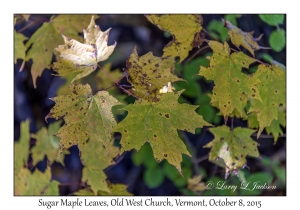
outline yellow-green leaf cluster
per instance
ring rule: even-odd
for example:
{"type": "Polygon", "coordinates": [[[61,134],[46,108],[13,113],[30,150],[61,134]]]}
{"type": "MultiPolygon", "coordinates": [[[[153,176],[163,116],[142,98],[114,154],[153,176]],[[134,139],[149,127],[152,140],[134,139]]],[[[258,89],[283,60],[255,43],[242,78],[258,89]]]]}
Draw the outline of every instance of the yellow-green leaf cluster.
{"type": "Polygon", "coordinates": [[[43,173],[36,169],[32,174],[28,169],[22,168],[19,173],[15,178],[14,183],[14,194],[17,195],[36,196],[40,195],[45,196],[58,196],[59,194],[59,182],[58,182],[54,180],[51,181],[51,170],[49,166],[44,173],[43,173]]]}
{"type": "Polygon", "coordinates": [[[190,155],[185,145],[178,136],[177,130],[182,130],[194,133],[196,128],[200,128],[204,126],[210,126],[210,124],[203,120],[202,116],[196,114],[195,110],[198,106],[186,104],[179,104],[177,101],[181,92],[175,93],[172,92],[163,94],[158,102],[154,102],[152,103],[146,100],[141,99],[136,101],[134,104],[130,104],[123,109],[129,112],[125,119],[118,124],[115,129],[116,132],[120,132],[122,135],[121,141],[122,149],[126,151],[133,149],[139,150],[144,143],[149,142],[152,148],[155,159],[159,162],[165,159],[171,164],[175,166],[181,174],[181,170],[182,154],[190,155]]]}
{"type": "MultiPolygon", "coordinates": [[[[263,64],[259,65],[254,77],[262,81],[257,87],[259,92],[261,96],[261,100],[257,100],[253,99],[250,107],[249,112],[253,112],[257,115],[257,119],[259,123],[259,130],[257,136],[258,137],[264,128],[270,126],[273,120],[278,120],[278,110],[280,106],[286,107],[286,74],[284,70],[281,66],[275,64],[271,65],[263,64]]],[[[281,122],[282,124],[284,120],[282,118],[281,122]]]]}
{"type": "Polygon", "coordinates": [[[18,173],[19,170],[25,166],[27,166],[27,164],[29,153],[29,147],[30,135],[29,124],[30,124],[29,120],[25,120],[27,121],[21,122],[21,126],[20,138],[14,145],[14,172],[17,173],[18,173]]]}
{"type": "Polygon", "coordinates": [[[101,142],[96,141],[96,139],[90,139],[90,141],[82,148],[81,157],[84,166],[82,174],[82,178],[85,182],[87,180],[89,185],[90,185],[92,190],[96,193],[100,190],[104,192],[110,193],[111,192],[106,182],[106,176],[103,170],[114,163],[113,158],[116,157],[119,152],[118,147],[113,146],[112,142],[105,147],[103,146],[101,142]]]}
{"type": "Polygon", "coordinates": [[[209,131],[214,135],[214,139],[203,147],[206,148],[211,148],[209,155],[209,160],[213,162],[214,161],[219,159],[223,159],[226,166],[226,173],[225,177],[226,179],[231,172],[237,173],[238,170],[242,168],[246,165],[246,156],[258,157],[259,153],[257,147],[258,143],[256,142],[250,137],[255,131],[251,129],[238,127],[232,130],[224,125],[219,127],[214,128],[210,128],[209,131]]]}
{"type": "Polygon", "coordinates": [[[212,92],[212,96],[211,103],[218,107],[225,118],[233,113],[235,109],[241,115],[244,111],[245,104],[244,97],[253,98],[257,99],[257,101],[261,101],[260,95],[257,86],[260,81],[258,78],[246,74],[242,72],[242,68],[248,68],[250,64],[254,62],[255,60],[241,52],[235,52],[231,54],[229,53],[231,52],[229,46],[226,42],[224,44],[214,41],[207,42],[213,51],[213,55],[209,58],[210,62],[210,67],[203,67],[201,66],[200,70],[199,75],[204,76],[208,80],[213,80],[215,85],[212,92]]]}
{"type": "Polygon", "coordinates": [[[189,51],[193,48],[193,44],[194,38],[198,38],[201,30],[202,30],[202,26],[203,20],[201,15],[197,15],[187,14],[183,15],[171,14],[169,15],[147,15],[146,17],[149,21],[157,26],[162,30],[167,31],[173,35],[173,40],[164,48],[164,52],[163,57],[169,57],[167,56],[175,57],[179,55],[181,63],[188,55],[189,51]]]}
{"type": "MultiPolygon", "coordinates": [[[[108,188],[110,192],[105,191],[101,190],[100,189],[97,193],[98,196],[133,196],[133,194],[129,193],[126,188],[127,188],[127,186],[123,184],[115,184],[107,183],[108,188]]],[[[93,191],[86,189],[82,189],[75,193],[75,195],[80,196],[93,196],[95,195],[93,191]]]]}

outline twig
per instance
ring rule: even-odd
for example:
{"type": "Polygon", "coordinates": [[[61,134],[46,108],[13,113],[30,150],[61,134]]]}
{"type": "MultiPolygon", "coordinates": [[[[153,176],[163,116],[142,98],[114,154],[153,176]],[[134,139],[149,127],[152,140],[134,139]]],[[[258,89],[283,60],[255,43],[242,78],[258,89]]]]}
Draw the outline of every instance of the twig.
{"type": "Polygon", "coordinates": [[[198,54],[203,50],[209,48],[208,44],[207,46],[205,46],[199,49],[189,58],[188,59],[179,71],[178,73],[181,73],[185,66],[198,54]]]}
{"type": "Polygon", "coordinates": [[[191,158],[195,174],[195,175],[199,175],[199,165],[198,167],[196,156],[197,158],[196,153],[189,139],[185,133],[183,132],[181,132],[184,139],[187,145],[187,146],[191,152],[192,157],[191,158]]]}
{"type": "Polygon", "coordinates": [[[201,29],[211,37],[217,41],[219,42],[219,40],[215,38],[215,37],[205,30],[205,28],[201,29]]]}
{"type": "Polygon", "coordinates": [[[208,159],[208,157],[210,156],[206,155],[204,156],[203,156],[195,160],[195,161],[197,164],[207,159],[208,159]]]}
{"type": "MultiPolygon", "coordinates": [[[[274,138],[274,136],[265,134],[260,134],[259,138],[274,138]]],[[[277,138],[286,137],[286,134],[282,134],[284,135],[278,136],[279,137],[277,138]]],[[[257,137],[257,133],[254,133],[250,136],[257,137]]]]}
{"type": "Polygon", "coordinates": [[[261,61],[257,59],[253,59],[256,61],[261,64],[266,64],[261,61]]]}
{"type": "MultiPolygon", "coordinates": [[[[18,32],[19,33],[23,31],[29,27],[35,24],[40,21],[43,21],[43,19],[38,19],[28,24],[16,32],[18,32]]],[[[49,19],[44,19],[46,21],[49,19]]]]}
{"type": "MultiPolygon", "coordinates": [[[[116,83],[118,83],[126,76],[123,75],[117,82],[107,88],[103,89],[106,90],[107,90],[116,85],[116,83]]],[[[120,86],[121,86],[121,85],[120,84],[120,86]]]]}
{"type": "Polygon", "coordinates": [[[121,89],[128,94],[133,96],[134,97],[138,99],[138,97],[133,94],[125,89],[121,86],[117,83],[119,82],[116,82],[106,70],[99,65],[97,63],[97,65],[100,69],[104,71],[104,72],[117,86],[121,89]]]}
{"type": "Polygon", "coordinates": [[[231,48],[229,49],[236,52],[241,52],[235,49],[231,48]]]}

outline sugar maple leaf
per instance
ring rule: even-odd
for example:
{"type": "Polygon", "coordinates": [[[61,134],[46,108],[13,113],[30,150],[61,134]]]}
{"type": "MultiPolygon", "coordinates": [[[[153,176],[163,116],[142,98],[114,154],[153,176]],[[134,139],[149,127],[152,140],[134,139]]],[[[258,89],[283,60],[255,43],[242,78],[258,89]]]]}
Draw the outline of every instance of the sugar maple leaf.
{"type": "Polygon", "coordinates": [[[259,41],[263,35],[262,33],[258,38],[255,38],[253,37],[254,31],[250,32],[244,32],[240,29],[234,25],[229,21],[222,19],[223,22],[225,27],[229,30],[228,33],[229,37],[231,38],[231,42],[238,48],[240,47],[238,46],[243,46],[245,48],[254,56],[254,52],[255,50],[264,49],[272,49],[268,47],[263,47],[258,45],[257,41],[259,41]]]}
{"type": "Polygon", "coordinates": [[[270,126],[273,120],[278,120],[278,109],[280,105],[286,108],[286,74],[284,70],[281,66],[275,64],[271,65],[264,64],[260,64],[254,76],[258,79],[262,81],[261,83],[256,86],[261,96],[262,100],[252,100],[250,108],[248,112],[255,112],[257,116],[257,119],[259,123],[259,130],[257,134],[258,138],[264,128],[270,126]]]}
{"type": "Polygon", "coordinates": [[[60,61],[53,64],[53,68],[60,76],[64,76],[75,72],[79,72],[76,76],[71,82],[72,82],[86,76],[95,71],[97,67],[97,63],[106,60],[111,55],[114,50],[116,46],[116,41],[114,45],[110,46],[107,45],[109,32],[111,28],[103,32],[102,32],[97,24],[96,26],[93,15],[90,24],[86,30],[83,30],[84,36],[84,44],[72,39],[63,36],[65,43],[64,45],[61,45],[55,49],[59,52],[61,59],[60,61]]]}
{"type": "Polygon", "coordinates": [[[216,41],[209,41],[208,43],[213,51],[213,55],[209,58],[210,62],[210,67],[203,67],[201,66],[200,70],[199,75],[204,76],[208,80],[213,80],[215,85],[213,91],[211,102],[215,104],[220,110],[225,118],[225,119],[236,109],[240,114],[244,112],[245,103],[244,102],[244,96],[257,99],[261,102],[260,95],[257,86],[257,84],[261,81],[257,78],[246,74],[242,72],[242,68],[248,68],[250,64],[254,62],[254,59],[248,56],[241,52],[230,54],[230,50],[229,46],[225,41],[224,45],[216,41]]]}
{"type": "MultiPolygon", "coordinates": [[[[286,116],[284,107],[279,107],[278,112],[278,118],[277,120],[273,119],[270,125],[266,127],[265,127],[267,134],[272,134],[274,137],[274,143],[276,143],[278,139],[279,135],[283,135],[283,130],[282,132],[281,126],[285,127],[286,125],[286,116]]],[[[249,128],[259,128],[259,123],[257,120],[257,114],[254,112],[253,112],[248,115],[247,123],[249,128]]]]}
{"type": "Polygon", "coordinates": [[[159,162],[165,159],[171,164],[175,166],[181,174],[181,167],[180,163],[182,160],[182,154],[190,155],[185,145],[179,137],[178,138],[177,130],[184,130],[195,134],[195,128],[200,128],[204,126],[210,126],[210,124],[203,120],[202,116],[196,114],[195,110],[198,106],[186,104],[179,104],[177,101],[181,92],[175,93],[164,93],[158,102],[152,103],[146,100],[141,99],[136,101],[134,104],[130,104],[123,109],[128,111],[128,114],[125,119],[118,124],[115,128],[114,132],[120,132],[122,135],[121,141],[122,149],[126,151],[133,149],[139,150],[144,143],[149,142],[153,150],[154,158],[159,162]]]}
{"type": "Polygon", "coordinates": [[[26,48],[24,44],[24,41],[27,40],[27,37],[26,37],[22,34],[15,31],[14,32],[14,63],[16,63],[18,58],[23,60],[23,63],[20,69],[20,71],[22,71],[24,63],[25,63],[25,56],[26,48]]]}
{"type": "Polygon", "coordinates": [[[51,181],[51,170],[49,166],[44,173],[43,173],[36,169],[32,174],[28,169],[24,168],[20,170],[18,174],[15,178],[14,187],[14,194],[17,195],[30,196],[28,195],[35,196],[41,195],[46,196],[50,195],[53,196],[58,196],[59,194],[59,182],[58,182],[54,180],[51,181]]]}
{"type": "Polygon", "coordinates": [[[252,140],[251,135],[255,130],[244,128],[238,127],[232,130],[227,126],[223,125],[215,128],[210,128],[209,131],[214,135],[214,139],[203,147],[206,148],[211,148],[209,155],[209,160],[214,161],[219,159],[223,159],[226,166],[226,172],[225,179],[232,172],[236,174],[238,170],[246,166],[246,156],[258,157],[259,153],[257,147],[258,143],[252,140]]]}
{"type": "Polygon", "coordinates": [[[58,156],[59,146],[59,138],[53,135],[55,135],[56,134],[60,127],[61,122],[59,121],[53,123],[49,125],[48,129],[44,127],[39,130],[36,134],[32,134],[31,137],[35,139],[36,139],[36,143],[32,149],[32,153],[33,165],[35,165],[39,162],[43,160],[44,160],[45,155],[46,155],[49,162],[51,163],[56,160],[57,154],[58,156]]]}
{"type": "Polygon", "coordinates": [[[110,109],[114,106],[120,104],[115,98],[111,96],[105,91],[100,91],[96,94],[92,96],[92,91],[89,85],[82,85],[80,84],[76,85],[72,84],[70,87],[71,93],[67,95],[59,96],[52,99],[56,104],[55,105],[45,119],[52,117],[53,118],[58,119],[63,117],[65,122],[64,126],[61,127],[57,134],[60,139],[60,145],[61,151],[68,148],[73,145],[78,145],[80,151],[88,139],[95,139],[100,142],[105,146],[107,146],[111,139],[111,133],[116,123],[113,115],[110,109]]]}
{"type": "Polygon", "coordinates": [[[29,120],[28,120],[21,122],[21,128],[19,141],[15,142],[14,147],[14,163],[15,173],[26,165],[27,165],[27,162],[29,154],[29,145],[30,137],[29,124],[29,120]]]}
{"type": "Polygon", "coordinates": [[[168,84],[168,82],[172,82],[182,80],[172,73],[174,68],[174,58],[170,57],[164,58],[153,56],[153,53],[151,52],[139,57],[135,47],[130,57],[128,61],[127,59],[126,66],[128,75],[128,80],[134,87],[132,90],[135,95],[141,98],[151,101],[159,94],[159,90],[168,84]]]}
{"type": "Polygon", "coordinates": [[[191,190],[195,192],[207,190],[205,189],[207,188],[204,182],[201,182],[202,177],[203,176],[199,175],[192,178],[189,178],[188,181],[187,189],[191,190]]]}
{"type": "Polygon", "coordinates": [[[26,48],[31,47],[26,56],[26,61],[32,58],[33,62],[31,69],[31,73],[34,86],[36,89],[36,81],[37,77],[41,76],[45,68],[50,68],[53,52],[54,48],[58,46],[59,44],[63,44],[63,40],[61,34],[63,34],[66,36],[80,40],[83,38],[77,34],[81,32],[84,27],[90,22],[91,15],[59,15],[57,16],[52,16],[49,22],[44,22],[42,26],[33,34],[26,44],[26,48]]]}
{"type": "MultiPolygon", "coordinates": [[[[127,188],[127,186],[123,184],[115,184],[107,183],[108,187],[110,192],[105,191],[101,190],[98,191],[97,195],[100,196],[133,196],[133,194],[129,193],[126,188],[127,188]]],[[[73,195],[82,196],[93,196],[95,195],[93,191],[86,189],[82,189],[84,190],[80,190],[73,195]]]]}
{"type": "Polygon", "coordinates": [[[127,186],[123,184],[116,184],[108,183],[108,188],[110,189],[110,193],[107,192],[102,190],[98,191],[98,194],[96,195],[103,196],[133,196],[133,194],[129,193],[126,188],[127,188],[127,186]]]}
{"type": "Polygon", "coordinates": [[[88,180],[88,183],[95,194],[100,190],[110,193],[110,190],[106,182],[106,176],[103,170],[114,163],[113,158],[116,157],[119,152],[119,148],[113,146],[112,141],[104,148],[102,144],[95,139],[91,139],[82,149],[81,158],[84,166],[82,174],[82,178],[84,181],[88,180]]]}
{"type": "Polygon", "coordinates": [[[198,42],[197,46],[199,46],[202,41],[200,39],[200,31],[202,30],[202,26],[203,20],[201,15],[178,15],[173,14],[169,15],[147,15],[146,17],[149,21],[157,26],[162,30],[167,31],[173,35],[173,41],[169,44],[163,49],[164,51],[163,57],[169,56],[173,57],[180,56],[180,63],[187,57],[189,52],[195,45],[195,41],[198,42]]]}

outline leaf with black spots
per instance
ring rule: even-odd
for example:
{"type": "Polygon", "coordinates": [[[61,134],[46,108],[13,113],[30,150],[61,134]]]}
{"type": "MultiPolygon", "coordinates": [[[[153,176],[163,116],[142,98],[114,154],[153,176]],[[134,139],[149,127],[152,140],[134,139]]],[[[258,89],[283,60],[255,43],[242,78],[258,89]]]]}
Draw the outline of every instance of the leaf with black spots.
{"type": "Polygon", "coordinates": [[[147,99],[145,100],[153,101],[160,92],[160,90],[167,86],[169,82],[173,82],[182,80],[184,79],[179,78],[173,74],[174,66],[174,60],[172,57],[164,58],[154,56],[152,52],[150,52],[142,56],[138,56],[136,49],[135,47],[132,53],[126,63],[126,67],[127,67],[126,71],[128,74],[128,80],[133,86],[132,90],[134,94],[140,98],[147,99]]]}
{"type": "Polygon", "coordinates": [[[199,47],[203,42],[204,37],[201,34],[203,20],[201,15],[191,15],[193,14],[181,15],[174,14],[166,15],[156,15],[147,15],[146,18],[152,23],[162,30],[167,31],[173,36],[173,40],[163,49],[164,53],[162,57],[166,57],[170,56],[173,57],[180,56],[180,63],[187,57],[190,50],[194,47],[199,47]]]}
{"type": "Polygon", "coordinates": [[[250,136],[256,131],[251,129],[238,127],[232,130],[228,126],[223,125],[215,128],[210,128],[209,131],[214,135],[214,139],[203,147],[206,148],[211,148],[209,155],[209,160],[213,162],[219,159],[223,160],[226,166],[226,173],[225,177],[226,179],[231,172],[237,174],[238,170],[246,166],[246,156],[258,157],[259,154],[257,147],[259,143],[255,142],[250,136]]]}
{"type": "Polygon", "coordinates": [[[286,108],[286,73],[284,69],[280,66],[275,64],[271,65],[264,64],[260,64],[254,76],[256,78],[263,82],[257,85],[257,89],[259,92],[262,100],[252,100],[250,108],[248,112],[252,112],[256,113],[259,124],[259,129],[257,135],[258,138],[264,128],[270,126],[273,120],[278,120],[278,109],[281,105],[286,108]]]}
{"type": "Polygon", "coordinates": [[[113,129],[116,124],[116,122],[112,113],[112,107],[120,103],[106,91],[100,91],[93,95],[92,96],[92,91],[89,85],[82,85],[80,84],[76,85],[70,85],[71,94],[58,96],[52,99],[56,103],[55,105],[45,119],[49,118],[53,118],[57,119],[64,118],[65,124],[58,130],[57,136],[60,137],[60,145],[61,151],[67,149],[73,145],[78,145],[80,151],[88,139],[94,139],[100,142],[105,146],[106,146],[110,143],[113,129]]]}
{"type": "Polygon", "coordinates": [[[252,75],[248,75],[242,72],[242,68],[248,68],[250,64],[254,62],[255,60],[241,52],[235,52],[230,55],[230,50],[229,46],[225,41],[224,45],[218,42],[214,41],[209,41],[208,44],[212,48],[213,52],[212,57],[209,57],[210,63],[210,67],[200,67],[199,75],[204,76],[208,80],[213,80],[215,85],[213,89],[212,93],[211,103],[218,107],[225,118],[225,119],[233,113],[235,109],[241,116],[244,111],[245,105],[244,97],[249,98],[254,98],[261,102],[260,94],[257,87],[258,83],[260,83],[260,80],[252,75]]]}
{"type": "Polygon", "coordinates": [[[174,93],[169,93],[162,94],[160,100],[152,103],[146,100],[141,99],[136,101],[134,104],[130,104],[123,109],[129,112],[125,119],[116,126],[114,131],[122,133],[121,143],[123,152],[133,149],[139,150],[146,142],[149,142],[152,148],[155,159],[159,162],[165,159],[171,164],[175,166],[181,174],[181,167],[180,163],[182,160],[182,154],[190,155],[185,145],[179,137],[177,131],[178,130],[183,130],[194,134],[196,128],[201,128],[204,126],[209,126],[212,125],[203,120],[202,116],[198,115],[195,110],[198,106],[186,104],[179,104],[177,101],[181,92],[174,93]]]}

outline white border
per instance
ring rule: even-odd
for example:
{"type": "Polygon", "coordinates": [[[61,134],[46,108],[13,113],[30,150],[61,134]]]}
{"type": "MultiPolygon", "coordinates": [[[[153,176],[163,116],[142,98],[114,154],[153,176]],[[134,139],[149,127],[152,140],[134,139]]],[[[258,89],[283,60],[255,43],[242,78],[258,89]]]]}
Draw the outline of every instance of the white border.
{"type": "MultiPolygon", "coordinates": [[[[1,138],[0,164],[1,168],[0,209],[26,208],[35,209],[41,209],[38,205],[38,200],[42,198],[45,200],[59,200],[66,197],[13,197],[13,120],[13,84],[14,80],[13,75],[13,13],[20,13],[94,13],[98,14],[103,13],[188,13],[214,14],[217,13],[221,14],[232,13],[244,14],[251,13],[287,13],[287,18],[287,104],[287,131],[288,135],[287,150],[287,197],[229,197],[230,200],[261,200],[263,204],[261,209],[282,208],[289,206],[296,207],[297,203],[299,186],[296,176],[299,176],[299,151],[299,135],[296,130],[299,129],[299,108],[300,108],[298,88],[300,67],[299,60],[299,28],[299,18],[297,6],[293,1],[278,1],[273,0],[255,1],[221,1],[217,0],[209,1],[192,1],[188,0],[182,1],[161,1],[156,0],[146,1],[102,1],[98,0],[80,1],[37,1],[27,0],[14,2],[10,1],[6,1],[1,4],[1,9],[0,25],[2,30],[0,34],[1,48],[1,77],[0,90],[1,103],[0,116],[3,118],[0,120],[1,138]]],[[[202,200],[203,197],[176,197],[177,199],[196,200],[202,200]]],[[[108,202],[114,198],[110,197],[99,198],[83,197],[92,200],[105,200],[108,202]]],[[[212,198],[225,200],[227,197],[205,197],[207,201],[212,198]]],[[[167,197],[153,197],[158,200],[163,200],[167,197]]],[[[137,197],[136,199],[146,199],[151,197],[137,197]]],[[[66,207],[57,207],[54,209],[65,209],[66,207]]],[[[232,209],[232,207],[223,207],[226,209],[232,209]]],[[[169,208],[167,207],[161,207],[155,209],[169,208]]],[[[104,207],[92,207],[98,209],[104,207]]],[[[111,207],[111,209],[117,209],[117,207],[111,207]]],[[[200,207],[190,207],[193,208],[202,208],[200,207]]],[[[75,200],[76,196],[71,198],[75,200]]]]}

